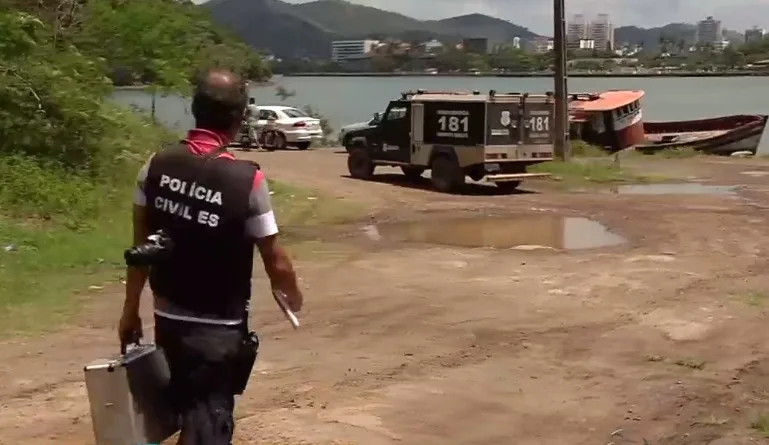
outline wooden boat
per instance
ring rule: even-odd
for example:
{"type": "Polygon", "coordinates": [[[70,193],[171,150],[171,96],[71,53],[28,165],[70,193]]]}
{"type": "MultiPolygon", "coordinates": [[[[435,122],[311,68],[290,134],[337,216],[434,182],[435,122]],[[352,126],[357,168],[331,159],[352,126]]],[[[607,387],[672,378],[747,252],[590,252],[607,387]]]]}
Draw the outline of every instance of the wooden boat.
{"type": "Polygon", "coordinates": [[[688,121],[664,122],[654,122],[644,123],[645,142],[636,146],[635,149],[648,154],[667,149],[689,148],[709,154],[722,155],[728,155],[740,151],[746,151],[755,154],[760,144],[763,133],[769,119],[767,115],[733,115],[721,117],[688,121]]]}
{"type": "Polygon", "coordinates": [[[641,144],[645,142],[641,102],[644,92],[639,90],[613,91],[599,93],[581,93],[569,95],[569,103],[570,133],[572,137],[615,151],[641,144]]]}
{"type": "Polygon", "coordinates": [[[651,153],[666,149],[689,148],[709,154],[727,155],[740,151],[747,151],[756,154],[769,117],[764,115],[735,115],[698,120],[644,123],[641,102],[644,92],[639,90],[612,91],[600,93],[581,93],[569,95],[570,136],[615,152],[630,147],[646,153],[651,153]]]}

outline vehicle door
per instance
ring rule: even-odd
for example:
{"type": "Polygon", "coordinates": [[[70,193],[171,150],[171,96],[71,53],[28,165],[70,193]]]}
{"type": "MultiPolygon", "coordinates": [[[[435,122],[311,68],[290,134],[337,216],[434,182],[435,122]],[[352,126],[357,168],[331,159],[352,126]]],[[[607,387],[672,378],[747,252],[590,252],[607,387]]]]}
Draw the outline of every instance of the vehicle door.
{"type": "Polygon", "coordinates": [[[409,162],[411,151],[411,139],[410,102],[404,101],[395,101],[390,103],[379,125],[381,145],[379,149],[378,157],[384,160],[399,162],[409,162]]]}
{"type": "Polygon", "coordinates": [[[524,121],[524,130],[522,140],[523,145],[530,145],[553,146],[555,134],[554,127],[554,104],[548,100],[537,99],[527,101],[524,96],[521,104],[524,121]]]}
{"type": "Polygon", "coordinates": [[[263,109],[259,109],[259,115],[258,119],[257,126],[260,130],[264,130],[266,128],[270,128],[274,127],[275,123],[277,122],[278,116],[273,110],[263,109]],[[272,127],[268,127],[269,124],[272,127]]]}

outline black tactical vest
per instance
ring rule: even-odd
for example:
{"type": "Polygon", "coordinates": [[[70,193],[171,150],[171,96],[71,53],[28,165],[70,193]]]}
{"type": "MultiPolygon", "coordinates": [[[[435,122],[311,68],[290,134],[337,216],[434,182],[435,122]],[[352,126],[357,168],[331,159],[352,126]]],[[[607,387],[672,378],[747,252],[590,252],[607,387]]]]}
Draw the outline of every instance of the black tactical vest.
{"type": "Polygon", "coordinates": [[[170,258],[152,266],[150,273],[150,286],[155,294],[166,299],[174,306],[193,316],[215,319],[238,320],[244,318],[251,292],[251,281],[255,241],[246,237],[245,224],[249,216],[249,197],[258,165],[252,162],[211,156],[198,156],[190,152],[185,144],[158,152],[151,160],[145,185],[150,231],[165,230],[174,243],[170,258]]]}

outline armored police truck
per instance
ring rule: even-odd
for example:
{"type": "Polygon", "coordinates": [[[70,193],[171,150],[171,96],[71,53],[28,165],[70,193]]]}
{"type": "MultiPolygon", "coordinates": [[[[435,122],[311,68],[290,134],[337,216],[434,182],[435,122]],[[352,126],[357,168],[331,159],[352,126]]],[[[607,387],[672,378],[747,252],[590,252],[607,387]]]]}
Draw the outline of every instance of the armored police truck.
{"type": "Polygon", "coordinates": [[[351,177],[359,179],[370,179],[376,166],[399,166],[407,177],[417,179],[429,168],[432,186],[440,192],[455,192],[464,184],[466,175],[476,182],[484,179],[505,191],[513,191],[523,179],[548,176],[547,174],[525,172],[528,165],[553,160],[554,118],[554,98],[552,94],[500,93],[492,90],[485,94],[478,92],[435,92],[420,90],[402,94],[399,100],[391,101],[386,110],[375,125],[351,131],[345,135],[345,147],[349,153],[348,167],[351,177]]]}

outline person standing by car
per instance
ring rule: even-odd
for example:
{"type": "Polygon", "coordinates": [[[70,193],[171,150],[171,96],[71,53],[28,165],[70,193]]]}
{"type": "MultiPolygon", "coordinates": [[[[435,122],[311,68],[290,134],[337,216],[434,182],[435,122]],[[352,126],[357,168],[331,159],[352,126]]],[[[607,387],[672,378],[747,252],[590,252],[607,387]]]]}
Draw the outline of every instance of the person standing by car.
{"type": "Polygon", "coordinates": [[[246,120],[247,128],[250,140],[258,147],[256,148],[261,148],[257,130],[259,117],[259,110],[257,106],[253,97],[251,97],[248,104],[246,108],[246,120]]]}
{"type": "Polygon", "coordinates": [[[236,159],[225,148],[239,130],[247,100],[243,80],[227,70],[210,70],[196,86],[191,108],[197,125],[180,145],[160,151],[150,158],[139,172],[133,214],[134,246],[144,244],[150,235],[162,231],[171,242],[163,257],[152,262],[149,267],[128,267],[125,301],[119,327],[120,348],[141,339],[140,296],[148,277],[155,300],[155,340],[167,359],[171,374],[171,396],[181,420],[180,445],[230,445],[233,433],[234,395],[243,392],[259,343],[249,335],[247,323],[251,286],[254,243],[258,249],[273,290],[283,292],[291,310],[300,311],[304,300],[291,262],[278,240],[278,230],[265,177],[256,163],[236,159]],[[244,374],[241,364],[245,346],[250,348],[250,365],[244,374]]]}

